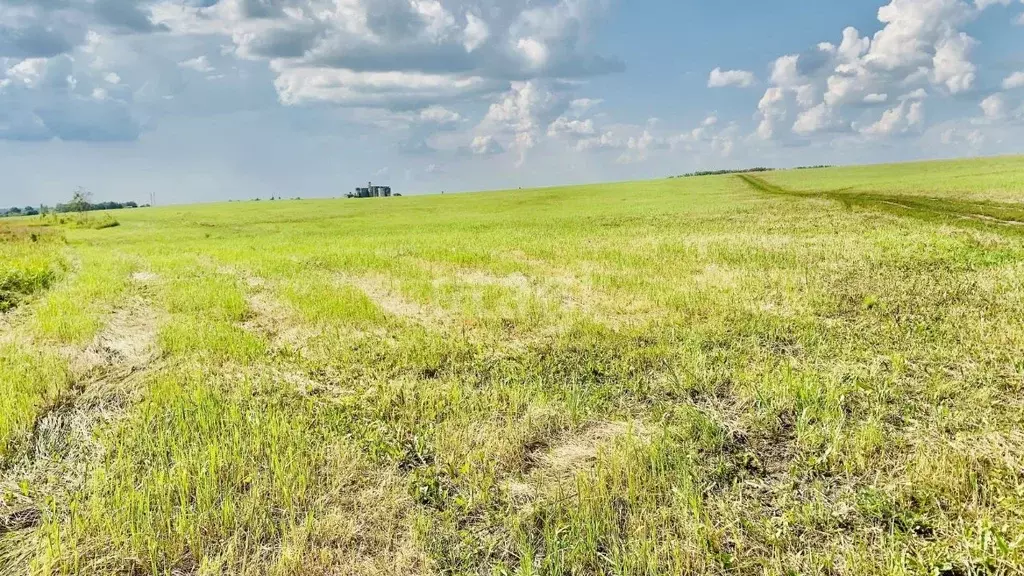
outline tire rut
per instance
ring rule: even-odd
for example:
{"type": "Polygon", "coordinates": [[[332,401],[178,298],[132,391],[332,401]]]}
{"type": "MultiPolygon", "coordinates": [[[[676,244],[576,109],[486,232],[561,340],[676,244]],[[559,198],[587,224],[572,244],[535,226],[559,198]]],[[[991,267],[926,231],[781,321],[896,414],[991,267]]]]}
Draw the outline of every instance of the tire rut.
{"type": "Polygon", "coordinates": [[[103,458],[105,448],[95,432],[117,423],[138,400],[144,388],[146,377],[162,365],[156,339],[160,317],[150,304],[152,298],[146,281],[135,280],[132,293],[120,307],[111,313],[107,325],[84,350],[63,349],[72,374],[72,383],[36,421],[31,433],[18,455],[12,458],[0,472],[0,545],[0,574],[11,565],[4,560],[19,557],[19,542],[31,542],[33,530],[44,520],[47,501],[63,502],[84,484],[93,465],[103,458]]]}
{"type": "Polygon", "coordinates": [[[1024,206],[1012,204],[992,202],[982,202],[922,196],[906,196],[845,190],[837,191],[806,192],[787,189],[769,182],[762,178],[746,174],[740,174],[736,176],[754,189],[763,193],[801,198],[816,198],[840,202],[849,207],[856,206],[884,210],[921,219],[934,220],[939,219],[954,222],[967,222],[1007,230],[1024,230],[1024,206]]]}
{"type": "Polygon", "coordinates": [[[250,316],[240,325],[246,331],[266,339],[270,346],[271,357],[263,370],[275,380],[288,385],[302,395],[321,397],[331,400],[347,396],[351,391],[324,381],[311,375],[303,365],[309,342],[321,335],[321,331],[305,324],[297,311],[277,298],[265,279],[242,273],[249,290],[245,294],[250,316]]]}

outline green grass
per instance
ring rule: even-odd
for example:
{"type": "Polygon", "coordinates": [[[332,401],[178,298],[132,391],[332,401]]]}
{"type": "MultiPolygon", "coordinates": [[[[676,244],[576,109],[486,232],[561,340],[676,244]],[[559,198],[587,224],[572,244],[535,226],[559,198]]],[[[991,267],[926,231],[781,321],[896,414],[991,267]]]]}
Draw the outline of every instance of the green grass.
{"type": "Polygon", "coordinates": [[[1020,228],[1024,157],[930,164],[799,171],[433,197],[214,204],[124,211],[115,229],[67,229],[67,273],[24,301],[10,321],[11,340],[0,352],[0,380],[8,387],[0,430],[7,454],[0,478],[0,573],[75,574],[901,574],[1015,574],[1024,570],[1024,241],[1020,228]],[[86,434],[67,436],[92,447],[51,449],[48,438],[64,428],[86,434]],[[152,361],[132,362],[138,341],[156,348],[152,361]]]}
{"type": "Polygon", "coordinates": [[[26,441],[40,414],[54,404],[70,383],[70,377],[65,362],[53,355],[34,354],[21,350],[10,344],[0,346],[0,380],[4,386],[4,392],[0,397],[0,462],[11,454],[16,446],[26,441]]]}
{"type": "Polygon", "coordinates": [[[68,269],[62,236],[51,231],[26,227],[16,223],[0,223],[0,387],[0,462],[6,461],[16,446],[25,442],[40,415],[54,403],[70,383],[65,364],[60,358],[42,351],[35,353],[17,345],[18,335],[6,320],[16,307],[30,302],[59,282],[68,269]]]}
{"type": "Polygon", "coordinates": [[[120,226],[119,221],[109,212],[58,213],[49,213],[41,215],[33,221],[37,225],[75,229],[88,229],[99,230],[120,226]]]}
{"type": "Polygon", "coordinates": [[[61,251],[61,237],[48,231],[38,230],[12,224],[0,224],[0,313],[9,311],[28,296],[47,289],[60,277],[65,263],[61,251]]]}
{"type": "Polygon", "coordinates": [[[785,188],[803,191],[818,191],[848,187],[860,192],[874,192],[895,194],[903,196],[930,196],[938,198],[956,198],[977,201],[990,201],[1020,204],[1024,201],[1020,193],[1024,183],[1020,157],[1010,156],[947,161],[938,161],[872,166],[837,167],[825,169],[780,171],[761,174],[764,179],[785,188]]]}
{"type": "Polygon", "coordinates": [[[754,189],[765,193],[807,198],[821,198],[840,202],[849,209],[857,207],[886,211],[906,216],[939,222],[956,220],[976,223],[981,230],[992,224],[1015,226],[1024,225],[1024,204],[916,195],[903,196],[898,194],[863,192],[853,186],[837,190],[814,191],[790,190],[773,184],[761,177],[741,173],[738,177],[754,189]]]}

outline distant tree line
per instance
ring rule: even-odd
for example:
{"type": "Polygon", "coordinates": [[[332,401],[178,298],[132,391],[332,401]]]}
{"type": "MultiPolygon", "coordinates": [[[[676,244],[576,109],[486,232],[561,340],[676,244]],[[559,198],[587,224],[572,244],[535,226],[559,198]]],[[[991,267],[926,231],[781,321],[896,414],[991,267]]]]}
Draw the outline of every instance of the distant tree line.
{"type": "MultiPolygon", "coordinates": [[[[271,201],[280,201],[287,200],[289,199],[282,196],[272,196],[268,199],[271,201]]],[[[242,200],[228,199],[227,202],[243,202],[247,200],[242,200]]],[[[250,201],[260,202],[262,198],[256,197],[250,201]]],[[[302,197],[295,197],[290,200],[302,200],[302,197]]]]}
{"type": "Polygon", "coordinates": [[[41,214],[37,207],[27,206],[23,208],[15,207],[4,209],[0,208],[0,217],[30,216],[41,214]]]}
{"type": "Polygon", "coordinates": [[[735,174],[773,171],[773,168],[763,167],[752,167],[754,168],[731,169],[708,171],[697,171],[670,177],[671,178],[684,178],[719,175],[735,174]]]}
{"type": "Polygon", "coordinates": [[[0,217],[33,216],[41,214],[56,213],[68,213],[107,210],[128,209],[141,207],[136,202],[131,201],[127,202],[101,202],[97,203],[83,202],[60,203],[52,207],[44,205],[37,207],[29,206],[23,207],[0,208],[0,217]]]}
{"type": "Polygon", "coordinates": [[[131,201],[122,203],[109,201],[107,202],[92,203],[88,202],[80,203],[73,202],[66,204],[57,204],[52,211],[57,213],[80,212],[137,208],[140,206],[135,202],[131,201]]]}
{"type": "MultiPolygon", "coordinates": [[[[752,167],[754,168],[731,169],[708,171],[697,171],[670,177],[668,178],[685,178],[705,176],[736,174],[748,173],[767,172],[777,170],[773,168],[763,167],[752,167]]],[[[796,170],[831,168],[831,165],[815,165],[811,166],[800,166],[793,168],[796,170]]]]}

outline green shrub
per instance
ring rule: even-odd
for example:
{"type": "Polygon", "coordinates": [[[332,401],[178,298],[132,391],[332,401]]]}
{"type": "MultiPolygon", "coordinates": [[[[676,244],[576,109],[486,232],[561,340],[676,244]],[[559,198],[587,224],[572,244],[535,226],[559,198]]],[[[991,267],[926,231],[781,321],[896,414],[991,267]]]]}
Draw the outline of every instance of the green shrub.
{"type": "Polygon", "coordinates": [[[100,216],[96,216],[90,213],[83,212],[81,213],[53,213],[45,214],[40,217],[40,222],[46,226],[59,226],[74,229],[92,229],[96,230],[116,227],[120,225],[119,221],[108,213],[104,213],[100,216]]]}

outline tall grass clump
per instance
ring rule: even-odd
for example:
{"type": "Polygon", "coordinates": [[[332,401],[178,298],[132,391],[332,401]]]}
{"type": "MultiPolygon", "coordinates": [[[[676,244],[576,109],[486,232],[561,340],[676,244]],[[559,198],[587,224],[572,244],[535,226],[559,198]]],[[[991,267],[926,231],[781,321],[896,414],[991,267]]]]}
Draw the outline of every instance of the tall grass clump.
{"type": "Polygon", "coordinates": [[[7,311],[14,307],[27,296],[44,291],[54,284],[64,270],[64,261],[61,251],[62,237],[46,230],[0,225],[0,313],[7,311]]]}
{"type": "Polygon", "coordinates": [[[108,213],[104,213],[97,215],[86,212],[60,213],[55,212],[40,215],[38,222],[45,226],[53,226],[62,227],[70,229],[83,229],[100,230],[119,226],[120,222],[112,215],[108,213]]]}

